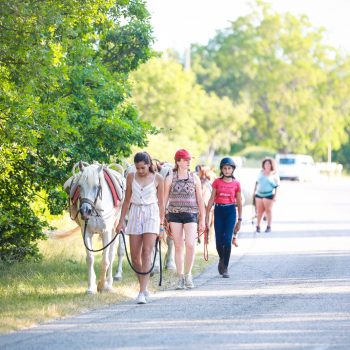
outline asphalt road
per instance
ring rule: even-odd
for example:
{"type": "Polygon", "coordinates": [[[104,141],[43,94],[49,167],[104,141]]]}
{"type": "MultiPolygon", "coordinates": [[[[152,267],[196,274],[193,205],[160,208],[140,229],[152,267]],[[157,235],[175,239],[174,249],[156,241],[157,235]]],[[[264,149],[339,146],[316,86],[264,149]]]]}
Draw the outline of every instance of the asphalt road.
{"type": "MultiPolygon", "coordinates": [[[[33,349],[92,349],[108,350],[113,349],[137,350],[160,349],[300,349],[350,349],[350,180],[322,180],[311,183],[282,182],[278,200],[275,205],[273,231],[268,234],[255,234],[249,221],[244,223],[239,239],[239,248],[233,248],[230,268],[231,279],[223,279],[218,275],[216,265],[208,267],[207,271],[195,279],[196,289],[187,291],[169,291],[156,293],[147,305],[137,305],[132,301],[14,333],[0,336],[0,349],[28,350],[33,349]]],[[[245,216],[249,220],[249,209],[245,216]]]]}

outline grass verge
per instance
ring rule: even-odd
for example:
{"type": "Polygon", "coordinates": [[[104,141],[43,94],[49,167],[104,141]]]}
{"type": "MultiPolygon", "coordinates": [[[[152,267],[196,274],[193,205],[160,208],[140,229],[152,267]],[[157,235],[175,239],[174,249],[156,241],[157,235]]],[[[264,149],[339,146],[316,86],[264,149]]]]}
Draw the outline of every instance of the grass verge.
{"type": "MultiPolygon", "coordinates": [[[[75,234],[60,240],[49,239],[40,243],[40,250],[43,255],[43,260],[38,263],[30,262],[17,264],[10,266],[0,265],[0,333],[6,333],[30,327],[36,324],[84,312],[124,301],[135,297],[138,290],[138,284],[135,275],[127,264],[126,258],[123,262],[123,280],[119,282],[114,282],[115,293],[106,293],[91,295],[86,295],[87,277],[84,246],[80,234],[75,234]]],[[[165,271],[163,275],[163,281],[162,286],[158,288],[159,274],[154,275],[151,279],[151,291],[163,290],[174,287],[176,280],[175,272],[165,271]]],[[[203,245],[198,245],[197,254],[193,271],[194,276],[202,272],[208,265],[214,261],[216,255],[212,247],[210,247],[209,263],[203,260],[203,245]]],[[[95,258],[95,270],[98,277],[101,258],[101,253],[96,253],[95,258]]]]}

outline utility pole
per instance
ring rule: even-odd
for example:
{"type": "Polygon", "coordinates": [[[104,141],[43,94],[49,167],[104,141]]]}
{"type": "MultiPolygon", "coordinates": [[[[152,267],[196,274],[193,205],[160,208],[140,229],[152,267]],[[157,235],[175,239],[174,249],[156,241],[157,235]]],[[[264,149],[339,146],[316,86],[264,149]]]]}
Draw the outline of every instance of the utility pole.
{"type": "Polygon", "coordinates": [[[327,149],[328,147],[328,160],[327,158],[328,164],[331,164],[332,160],[332,148],[330,143],[329,142],[327,149]]]}
{"type": "Polygon", "coordinates": [[[185,55],[184,60],[184,70],[186,71],[190,71],[191,69],[191,45],[190,43],[189,47],[186,48],[184,54],[185,55]]]}

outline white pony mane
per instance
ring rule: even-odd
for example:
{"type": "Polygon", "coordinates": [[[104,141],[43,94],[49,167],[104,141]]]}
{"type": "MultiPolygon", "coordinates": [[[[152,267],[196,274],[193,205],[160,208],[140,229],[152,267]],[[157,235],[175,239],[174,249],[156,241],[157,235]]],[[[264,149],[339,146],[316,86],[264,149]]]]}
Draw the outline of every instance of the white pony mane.
{"type": "Polygon", "coordinates": [[[98,186],[101,174],[102,173],[98,173],[98,165],[96,164],[94,164],[83,168],[79,181],[79,185],[85,184],[88,186],[98,186]]]}

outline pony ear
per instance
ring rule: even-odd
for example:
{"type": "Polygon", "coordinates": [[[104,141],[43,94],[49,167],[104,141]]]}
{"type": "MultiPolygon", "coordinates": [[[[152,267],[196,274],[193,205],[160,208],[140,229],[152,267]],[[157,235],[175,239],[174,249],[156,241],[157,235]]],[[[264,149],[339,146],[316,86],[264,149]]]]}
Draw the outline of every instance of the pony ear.
{"type": "Polygon", "coordinates": [[[85,166],[84,165],[82,161],[79,161],[79,170],[82,172],[85,166]]]}
{"type": "Polygon", "coordinates": [[[103,169],[103,165],[99,165],[98,170],[97,168],[99,174],[100,173],[101,173],[103,169]]]}

